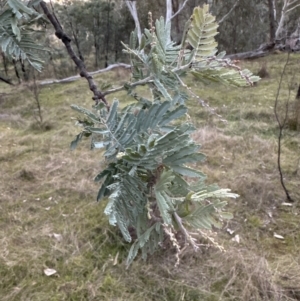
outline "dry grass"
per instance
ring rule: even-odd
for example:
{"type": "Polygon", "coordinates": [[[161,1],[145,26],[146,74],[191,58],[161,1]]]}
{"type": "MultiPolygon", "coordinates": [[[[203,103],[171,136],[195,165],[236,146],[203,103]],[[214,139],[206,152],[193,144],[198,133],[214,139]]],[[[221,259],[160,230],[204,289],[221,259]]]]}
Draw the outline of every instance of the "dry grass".
{"type": "Polygon", "coordinates": [[[194,134],[195,140],[202,144],[203,151],[208,154],[207,163],[204,167],[208,175],[208,178],[212,178],[223,186],[229,187],[240,194],[243,201],[256,195],[256,199],[249,200],[249,206],[253,205],[257,210],[260,210],[262,205],[270,204],[274,201],[276,192],[282,197],[280,190],[276,191],[271,189],[277,177],[276,170],[276,139],[263,139],[257,135],[237,136],[233,136],[224,135],[223,131],[209,127],[205,127],[198,130],[194,134]]]}
{"type": "MultiPolygon", "coordinates": [[[[124,269],[124,261],[128,248],[115,228],[109,226],[103,212],[104,202],[99,204],[94,202],[98,187],[91,181],[101,168],[101,153],[89,150],[88,141],[82,143],[76,151],[70,152],[68,145],[78,131],[71,117],[77,116],[68,106],[73,103],[89,107],[91,95],[83,80],[70,84],[43,87],[40,96],[46,128],[37,127],[32,112],[32,100],[29,92],[22,85],[13,91],[1,84],[0,145],[0,300],[54,300],[115,300],[164,300],[177,301],[261,300],[278,301],[299,299],[300,267],[300,232],[298,218],[300,211],[298,202],[289,207],[281,205],[285,200],[279,181],[276,162],[277,142],[273,106],[279,72],[285,55],[271,56],[267,63],[269,76],[255,87],[247,89],[235,89],[213,85],[204,89],[188,77],[187,83],[229,122],[224,124],[206,112],[191,99],[190,103],[192,120],[200,127],[193,135],[207,155],[207,161],[200,167],[208,176],[208,181],[230,188],[241,196],[238,200],[229,204],[229,208],[236,216],[217,233],[216,240],[226,248],[225,254],[211,247],[204,247],[196,254],[187,249],[181,256],[181,265],[175,270],[173,250],[159,252],[145,263],[140,259],[136,260],[128,271],[124,269]],[[48,267],[58,272],[49,278],[43,272],[48,267]],[[231,239],[238,234],[241,240],[239,244],[231,239]],[[284,240],[274,238],[274,233],[282,235],[284,240]],[[226,229],[234,230],[231,236],[226,229]]],[[[294,198],[299,201],[300,168],[299,164],[300,136],[287,130],[283,146],[283,168],[288,186],[294,198]]],[[[112,80],[123,81],[127,74],[117,71],[105,75],[105,82],[112,80]]],[[[254,71],[259,70],[265,60],[242,64],[254,71]]],[[[294,55],[293,59],[290,74],[297,72],[299,55],[294,55]]],[[[124,105],[130,100],[126,93],[116,95],[124,105]]],[[[104,75],[96,78],[99,83],[104,82],[104,75]]]]}

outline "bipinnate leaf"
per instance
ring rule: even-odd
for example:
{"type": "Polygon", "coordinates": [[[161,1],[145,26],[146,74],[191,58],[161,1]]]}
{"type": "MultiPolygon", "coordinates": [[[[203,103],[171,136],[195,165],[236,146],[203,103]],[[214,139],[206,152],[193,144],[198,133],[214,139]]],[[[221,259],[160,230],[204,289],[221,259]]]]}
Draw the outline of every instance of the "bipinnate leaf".
{"type": "Polygon", "coordinates": [[[215,41],[215,37],[218,33],[217,31],[218,25],[215,21],[215,17],[212,16],[209,12],[209,6],[204,4],[203,8],[199,7],[195,7],[193,13],[192,18],[191,16],[192,21],[187,34],[187,40],[194,49],[194,59],[198,60],[202,58],[206,58],[213,55],[217,52],[217,42],[215,41]]]}
{"type": "Polygon", "coordinates": [[[47,50],[46,48],[36,43],[33,35],[35,32],[31,26],[42,16],[26,4],[26,2],[18,0],[8,0],[3,7],[3,9],[0,13],[0,48],[8,60],[19,60],[26,61],[37,70],[41,71],[43,63],[42,56],[47,50]]]}
{"type": "Polygon", "coordinates": [[[8,7],[9,6],[12,10],[14,14],[15,14],[18,19],[22,18],[23,14],[26,13],[27,15],[31,15],[36,14],[38,13],[34,10],[25,5],[24,2],[23,2],[19,0],[7,0],[8,7]]]}
{"type": "Polygon", "coordinates": [[[231,193],[229,189],[220,189],[215,186],[203,186],[204,182],[199,182],[200,188],[197,192],[189,194],[188,200],[192,203],[195,208],[193,211],[183,217],[184,222],[191,226],[195,228],[202,229],[207,229],[211,230],[212,226],[219,228],[221,227],[221,221],[224,219],[231,219],[233,214],[223,211],[223,209],[227,203],[226,201],[220,201],[219,198],[236,198],[239,196],[235,193],[231,193]]]}
{"type": "Polygon", "coordinates": [[[183,166],[180,166],[172,165],[172,169],[176,172],[183,176],[193,177],[202,178],[206,178],[206,175],[199,171],[194,169],[183,166]]]}

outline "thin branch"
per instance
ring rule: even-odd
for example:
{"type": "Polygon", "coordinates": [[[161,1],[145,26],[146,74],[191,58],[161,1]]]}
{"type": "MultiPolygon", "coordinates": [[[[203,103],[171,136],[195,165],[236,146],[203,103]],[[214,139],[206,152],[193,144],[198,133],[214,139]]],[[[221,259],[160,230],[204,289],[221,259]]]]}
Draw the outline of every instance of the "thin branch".
{"type": "Polygon", "coordinates": [[[0,75],[0,80],[10,85],[14,85],[10,80],[5,78],[1,76],[0,75]]]}
{"type": "Polygon", "coordinates": [[[287,13],[293,10],[297,7],[300,6],[300,3],[296,5],[295,6],[290,8],[286,10],[286,14],[287,13]]]}
{"type": "Polygon", "coordinates": [[[224,21],[233,11],[239,2],[241,0],[236,0],[236,1],[235,3],[226,15],[222,17],[222,19],[217,23],[220,24],[223,22],[224,22],[224,21]]]}
{"type": "Polygon", "coordinates": [[[280,181],[287,198],[288,202],[294,202],[294,201],[291,197],[285,185],[281,165],[281,155],[282,149],[281,151],[282,142],[283,130],[286,122],[287,116],[287,110],[288,102],[286,106],[285,116],[282,122],[280,120],[278,109],[279,95],[281,88],[286,68],[289,62],[290,54],[288,52],[288,56],[285,64],[281,74],[274,105],[274,111],[275,117],[277,121],[279,130],[278,139],[277,160],[277,164],[280,177],[280,181]]]}
{"type": "Polygon", "coordinates": [[[106,106],[109,111],[109,106],[102,92],[98,90],[96,84],[93,79],[92,75],[88,72],[83,61],[77,56],[73,49],[71,45],[71,40],[66,34],[63,30],[61,25],[54,14],[50,12],[45,2],[41,0],[40,5],[46,16],[53,26],[55,30],[55,34],[64,44],[66,48],[69,55],[76,65],[80,71],[80,76],[85,78],[88,82],[90,90],[94,93],[93,100],[95,100],[96,104],[101,100],[106,106]]]}
{"type": "Polygon", "coordinates": [[[288,1],[288,2],[287,6],[289,6],[293,5],[298,2],[299,2],[299,0],[295,0],[291,2],[288,1]]]}
{"type": "MultiPolygon", "coordinates": [[[[152,76],[150,76],[146,78],[130,84],[126,84],[129,86],[127,87],[133,88],[139,85],[143,85],[154,82],[153,81],[152,78],[152,76]]],[[[124,90],[125,90],[125,87],[123,86],[122,86],[108,90],[103,93],[104,96],[117,92],[124,90]]]]}
{"type": "Polygon", "coordinates": [[[180,6],[177,12],[172,15],[170,19],[171,20],[181,12],[189,0],[185,0],[183,4],[181,5],[180,6]]]}
{"type": "MultiPolygon", "coordinates": [[[[78,52],[79,57],[83,62],[84,60],[84,58],[81,52],[80,48],[77,34],[74,28],[71,16],[69,12],[68,7],[67,5],[63,5],[64,8],[67,15],[68,22],[73,36],[76,47],[78,52]]],[[[52,9],[54,12],[53,8],[52,9]]],[[[76,27],[77,29],[77,26],[76,27]]]]}
{"type": "Polygon", "coordinates": [[[178,226],[179,226],[180,230],[184,236],[186,240],[186,241],[190,243],[194,249],[194,251],[197,251],[199,248],[198,244],[196,243],[196,239],[192,237],[183,225],[182,222],[182,220],[176,212],[174,212],[173,215],[175,219],[178,226]]]}

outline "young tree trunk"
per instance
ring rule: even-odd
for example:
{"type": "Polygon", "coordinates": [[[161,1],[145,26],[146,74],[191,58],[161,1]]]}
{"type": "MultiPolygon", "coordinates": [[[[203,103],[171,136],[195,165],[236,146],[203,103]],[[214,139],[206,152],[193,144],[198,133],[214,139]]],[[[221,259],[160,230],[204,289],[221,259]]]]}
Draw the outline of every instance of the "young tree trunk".
{"type": "Polygon", "coordinates": [[[99,15],[98,18],[94,18],[93,25],[94,44],[95,50],[95,68],[98,68],[99,64],[100,48],[99,38],[98,33],[98,29],[100,24],[99,23],[99,15]]]}
{"type": "Polygon", "coordinates": [[[78,52],[79,57],[84,63],[84,57],[81,51],[79,42],[78,37],[78,28],[75,33],[72,29],[74,40],[74,42],[78,52]]]}
{"type": "Polygon", "coordinates": [[[72,34],[76,48],[80,59],[84,62],[84,58],[81,51],[80,46],[79,40],[78,37],[78,29],[76,24],[76,29],[74,29],[74,27],[71,20],[70,20],[69,24],[70,24],[72,34]]]}
{"type": "MultiPolygon", "coordinates": [[[[178,39],[180,35],[180,30],[179,19],[179,15],[177,14],[174,18],[175,25],[176,35],[176,39],[178,39]]],[[[179,9],[179,0],[172,0],[173,8],[174,6],[174,11],[178,11],[179,9]]]]}
{"type": "Polygon", "coordinates": [[[118,39],[118,33],[117,35],[118,29],[118,27],[114,26],[114,48],[115,58],[115,62],[117,62],[118,58],[118,44],[121,42],[118,39]]]}
{"type": "Polygon", "coordinates": [[[81,51],[80,46],[79,40],[78,39],[78,35],[79,31],[76,23],[74,28],[72,20],[72,18],[69,13],[67,6],[64,6],[66,13],[68,16],[69,25],[71,30],[75,45],[77,49],[78,53],[80,59],[84,62],[84,58],[81,51]]]}
{"type": "Polygon", "coordinates": [[[299,84],[295,101],[293,110],[294,112],[294,127],[296,131],[300,131],[300,86],[299,84]]]}
{"type": "Polygon", "coordinates": [[[269,17],[270,33],[270,43],[275,43],[276,33],[276,15],[275,0],[268,0],[269,13],[269,17]]]}
{"type": "Polygon", "coordinates": [[[108,62],[109,48],[109,44],[110,28],[110,10],[111,0],[108,0],[108,4],[107,17],[107,21],[106,38],[106,49],[105,53],[106,51],[105,58],[105,66],[104,66],[105,68],[108,67],[108,62]]]}
{"type": "Polygon", "coordinates": [[[58,74],[55,64],[52,54],[51,52],[49,55],[50,56],[49,58],[49,62],[52,67],[54,76],[56,78],[58,78],[58,74]]]}
{"type": "Polygon", "coordinates": [[[95,51],[95,68],[98,68],[99,64],[98,60],[99,54],[99,45],[96,40],[96,36],[95,39],[94,43],[95,51]]]}

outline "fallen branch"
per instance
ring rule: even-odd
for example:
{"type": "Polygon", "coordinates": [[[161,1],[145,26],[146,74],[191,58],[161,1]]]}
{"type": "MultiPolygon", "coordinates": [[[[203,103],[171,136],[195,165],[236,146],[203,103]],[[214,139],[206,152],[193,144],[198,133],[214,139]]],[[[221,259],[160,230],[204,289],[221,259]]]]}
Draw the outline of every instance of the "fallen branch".
{"type": "Polygon", "coordinates": [[[254,59],[266,56],[273,53],[275,51],[290,52],[290,51],[299,53],[300,49],[300,44],[296,43],[296,39],[291,37],[291,38],[285,42],[279,39],[274,42],[266,43],[261,45],[258,49],[250,51],[233,54],[227,55],[224,57],[233,60],[254,59]]]}
{"type": "Polygon", "coordinates": [[[255,59],[261,57],[268,56],[266,55],[270,54],[270,51],[263,51],[259,50],[261,51],[253,51],[238,53],[224,56],[226,57],[224,58],[228,58],[234,60],[252,59],[255,59]]]}
{"type": "Polygon", "coordinates": [[[282,49],[282,45],[277,45],[274,43],[267,43],[269,44],[264,44],[259,47],[258,49],[246,52],[243,52],[234,54],[226,55],[225,58],[233,59],[234,60],[253,59],[266,56],[276,49],[282,49]]]}
{"type": "MultiPolygon", "coordinates": [[[[39,85],[46,85],[58,83],[67,83],[75,81],[81,78],[81,76],[80,75],[76,75],[74,76],[69,77],[59,80],[52,80],[54,79],[48,80],[40,81],[39,85]]],[[[89,72],[90,75],[93,75],[101,73],[107,72],[116,68],[122,68],[129,69],[131,66],[127,64],[121,63],[116,63],[118,64],[113,64],[109,66],[106,68],[98,70],[93,72],[89,72]]]]}

